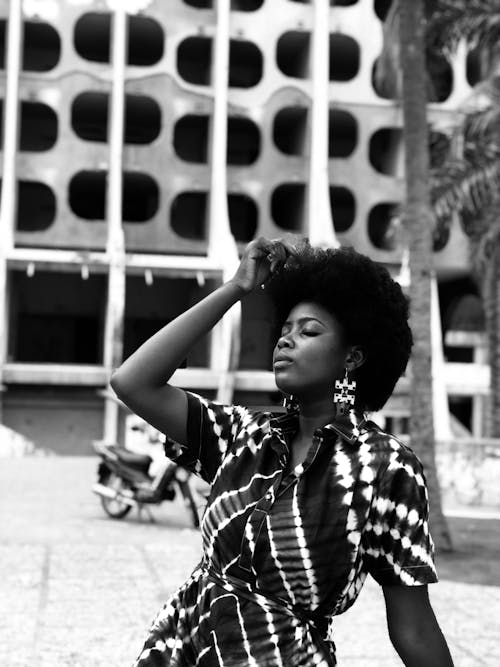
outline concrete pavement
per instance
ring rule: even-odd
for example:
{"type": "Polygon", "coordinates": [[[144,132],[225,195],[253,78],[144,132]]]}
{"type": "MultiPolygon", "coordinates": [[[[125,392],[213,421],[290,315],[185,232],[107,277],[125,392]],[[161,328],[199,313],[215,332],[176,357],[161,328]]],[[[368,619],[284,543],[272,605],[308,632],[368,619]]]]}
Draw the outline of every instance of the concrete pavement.
{"type": "MultiPolygon", "coordinates": [[[[141,646],[148,625],[168,594],[180,584],[200,558],[200,535],[190,527],[189,518],[181,503],[168,503],[152,510],[158,522],[139,521],[135,510],[126,520],[114,521],[105,516],[96,497],[90,491],[96,468],[96,458],[28,457],[24,459],[1,459],[0,464],[0,667],[124,667],[131,665],[141,646]]],[[[494,585],[464,583],[472,578],[453,578],[457,568],[446,567],[446,578],[430,588],[433,605],[452,652],[456,667],[498,666],[500,662],[500,580],[494,585]]],[[[374,583],[368,582],[353,608],[337,619],[336,640],[340,667],[395,667],[402,664],[392,648],[386,633],[382,593],[374,583]]]]}

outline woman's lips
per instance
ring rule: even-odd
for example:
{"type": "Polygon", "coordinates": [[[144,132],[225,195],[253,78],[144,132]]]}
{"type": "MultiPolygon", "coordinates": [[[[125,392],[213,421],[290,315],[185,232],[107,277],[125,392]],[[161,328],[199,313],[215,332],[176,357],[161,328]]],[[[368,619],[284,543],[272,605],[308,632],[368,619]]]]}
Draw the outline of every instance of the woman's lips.
{"type": "Polygon", "coordinates": [[[281,359],[276,359],[274,362],[274,368],[283,368],[293,363],[292,360],[283,358],[281,359]]]}

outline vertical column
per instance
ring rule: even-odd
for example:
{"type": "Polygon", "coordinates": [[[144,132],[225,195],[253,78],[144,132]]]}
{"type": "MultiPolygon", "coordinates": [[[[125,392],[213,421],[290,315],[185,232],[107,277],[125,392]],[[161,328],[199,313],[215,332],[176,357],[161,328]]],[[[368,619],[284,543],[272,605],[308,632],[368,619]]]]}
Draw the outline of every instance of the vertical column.
{"type": "MultiPolygon", "coordinates": [[[[227,280],[235,270],[238,263],[238,253],[236,243],[230,229],[227,199],[227,170],[226,163],[227,141],[227,108],[229,69],[229,32],[230,0],[217,0],[216,8],[217,18],[212,70],[213,78],[214,109],[212,123],[210,154],[211,173],[209,217],[209,234],[208,253],[222,268],[223,280],[227,280]]],[[[217,398],[220,402],[230,403],[233,398],[235,374],[238,365],[240,340],[241,308],[239,302],[230,310],[213,330],[211,338],[211,367],[219,371],[217,398]]]]}
{"type": "Polygon", "coordinates": [[[338,243],[334,230],[329,197],[329,166],[328,143],[329,105],[329,19],[330,5],[329,0],[314,0],[314,22],[312,40],[312,80],[311,103],[311,144],[307,203],[308,235],[310,240],[313,245],[336,247],[338,243]]]}
{"type": "MultiPolygon", "coordinates": [[[[487,421],[488,410],[487,405],[487,397],[483,394],[477,394],[472,397],[472,410],[471,429],[473,437],[478,438],[485,437],[485,425],[487,421]]],[[[481,334],[476,334],[480,340],[475,342],[473,350],[473,363],[483,365],[488,365],[488,351],[485,337],[481,334]]]]}
{"type": "Polygon", "coordinates": [[[432,369],[434,429],[436,441],[449,441],[452,437],[447,393],[445,377],[445,364],[442,345],[442,334],[437,279],[434,271],[431,280],[431,332],[432,354],[432,369]]]}
{"type": "Polygon", "coordinates": [[[17,203],[16,154],[18,144],[19,128],[18,116],[19,102],[19,80],[21,60],[21,52],[23,40],[22,33],[22,11],[21,0],[11,0],[10,4],[7,34],[6,89],[4,106],[2,195],[0,205],[0,370],[0,423],[2,419],[2,412],[3,368],[7,358],[8,336],[8,273],[7,262],[9,251],[14,247],[14,231],[17,203]]]}
{"type": "MultiPolygon", "coordinates": [[[[123,351],[123,327],[125,303],[125,246],[122,222],[122,201],[123,179],[122,170],[124,115],[124,101],[125,67],[127,44],[126,10],[121,3],[117,2],[114,11],[111,35],[112,43],[112,88],[108,127],[110,148],[109,171],[106,208],[106,217],[108,226],[107,249],[109,260],[108,289],[104,344],[104,362],[108,380],[113,369],[121,363],[123,351]]],[[[119,409],[118,403],[110,397],[105,399],[104,430],[104,440],[113,442],[117,441],[119,409]]]]}

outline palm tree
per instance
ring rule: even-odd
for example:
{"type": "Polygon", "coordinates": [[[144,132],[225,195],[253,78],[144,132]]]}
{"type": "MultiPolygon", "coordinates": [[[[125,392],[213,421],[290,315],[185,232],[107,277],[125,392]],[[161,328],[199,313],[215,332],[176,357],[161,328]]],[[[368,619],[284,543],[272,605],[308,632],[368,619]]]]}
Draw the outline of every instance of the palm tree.
{"type": "Polygon", "coordinates": [[[429,170],[429,157],[427,133],[427,78],[425,64],[425,16],[423,0],[399,0],[399,44],[404,126],[406,199],[403,216],[405,230],[409,247],[411,320],[414,339],[414,348],[412,356],[411,408],[410,431],[411,444],[421,459],[425,467],[431,500],[431,523],[433,535],[439,549],[451,549],[451,537],[441,507],[440,491],[435,465],[432,384],[431,333],[431,284],[433,253],[433,218],[431,210],[428,182],[429,170]]]}
{"type": "Polygon", "coordinates": [[[500,197],[498,193],[500,182],[500,49],[498,45],[500,34],[500,0],[439,0],[429,21],[427,35],[428,49],[448,55],[456,50],[460,40],[465,40],[470,49],[476,49],[481,61],[483,80],[474,87],[472,95],[465,102],[458,116],[449,144],[437,146],[433,151],[435,165],[431,172],[432,203],[436,219],[436,235],[446,235],[452,222],[457,216],[468,238],[472,273],[482,298],[485,315],[491,375],[490,396],[489,435],[500,438],[500,197]]]}

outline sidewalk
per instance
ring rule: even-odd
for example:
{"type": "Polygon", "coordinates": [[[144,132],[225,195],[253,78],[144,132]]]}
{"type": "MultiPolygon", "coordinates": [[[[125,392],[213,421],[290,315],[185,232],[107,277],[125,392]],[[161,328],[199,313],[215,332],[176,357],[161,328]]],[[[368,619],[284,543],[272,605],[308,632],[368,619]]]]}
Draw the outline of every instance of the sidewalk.
{"type": "MultiPolygon", "coordinates": [[[[186,577],[200,557],[200,534],[189,527],[189,517],[180,503],[168,503],[152,510],[158,522],[139,521],[135,511],[124,521],[112,521],[105,516],[90,489],[95,474],[96,460],[92,458],[28,458],[22,459],[2,459],[0,463],[0,666],[8,667],[126,667],[132,663],[141,646],[148,625],[168,594],[186,577]]],[[[457,548],[454,554],[437,559],[441,583],[429,588],[434,608],[453,655],[456,667],[496,666],[500,664],[500,520],[449,517],[457,548]]],[[[396,667],[402,664],[392,648],[386,633],[382,593],[374,583],[368,582],[353,608],[337,619],[337,639],[339,667],[396,667]]]]}

